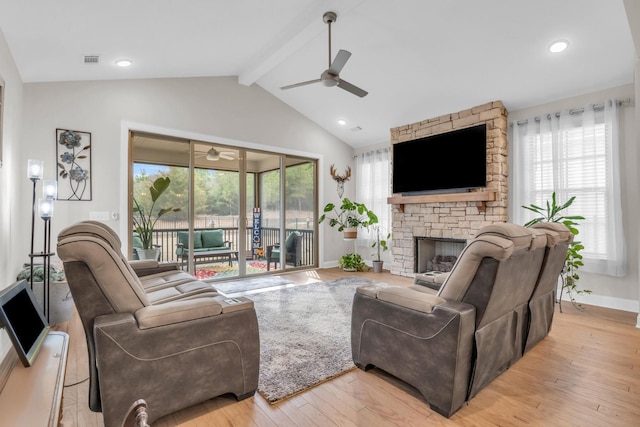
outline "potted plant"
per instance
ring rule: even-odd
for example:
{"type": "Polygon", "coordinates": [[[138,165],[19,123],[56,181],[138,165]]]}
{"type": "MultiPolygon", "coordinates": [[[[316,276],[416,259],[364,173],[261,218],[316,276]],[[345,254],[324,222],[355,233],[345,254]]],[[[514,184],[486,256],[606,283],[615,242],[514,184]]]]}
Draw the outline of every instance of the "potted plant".
{"type": "Polygon", "coordinates": [[[160,177],[153,182],[149,189],[151,197],[151,205],[148,210],[141,206],[137,200],[133,198],[134,207],[133,208],[133,221],[134,229],[140,239],[142,248],[136,248],[139,259],[157,259],[158,255],[158,249],[153,247],[153,233],[154,227],[158,219],[169,212],[178,212],[181,208],[163,208],[159,210],[154,214],[154,207],[159,197],[166,191],[169,186],[171,181],[169,177],[160,177]]]}
{"type": "Polygon", "coordinates": [[[390,233],[387,233],[384,239],[381,239],[381,225],[377,224],[373,226],[375,235],[375,239],[371,247],[377,249],[374,253],[375,258],[372,262],[373,268],[373,272],[378,273],[382,271],[383,262],[381,259],[381,252],[388,250],[388,244],[387,242],[391,235],[390,233]]]}
{"type": "Polygon", "coordinates": [[[344,233],[344,239],[353,239],[357,237],[357,226],[367,227],[378,222],[377,216],[362,203],[356,202],[344,197],[339,208],[334,204],[329,202],[325,207],[322,214],[318,222],[321,223],[328,218],[330,227],[337,227],[338,231],[344,233]]]}
{"type": "MultiPolygon", "coordinates": [[[[579,253],[585,247],[579,242],[574,240],[569,247],[564,267],[561,273],[562,283],[559,300],[560,310],[562,313],[562,292],[566,290],[573,305],[578,309],[582,309],[581,305],[576,303],[574,294],[589,294],[592,290],[578,288],[576,282],[579,278],[577,271],[578,267],[583,266],[583,256],[579,253]]],[[[553,191],[551,203],[546,202],[546,209],[537,206],[533,204],[529,206],[522,206],[522,208],[532,211],[540,216],[533,219],[524,225],[527,227],[540,222],[552,222],[561,223],[565,225],[573,235],[577,235],[580,231],[575,227],[580,225],[574,221],[586,219],[582,216],[565,216],[560,213],[569,207],[574,201],[576,196],[571,197],[565,204],[558,205],[556,199],[556,193],[553,191]]]]}
{"type": "Polygon", "coordinates": [[[356,253],[350,253],[342,256],[338,261],[339,266],[343,268],[344,271],[364,271],[366,265],[360,255],[356,253]]]}

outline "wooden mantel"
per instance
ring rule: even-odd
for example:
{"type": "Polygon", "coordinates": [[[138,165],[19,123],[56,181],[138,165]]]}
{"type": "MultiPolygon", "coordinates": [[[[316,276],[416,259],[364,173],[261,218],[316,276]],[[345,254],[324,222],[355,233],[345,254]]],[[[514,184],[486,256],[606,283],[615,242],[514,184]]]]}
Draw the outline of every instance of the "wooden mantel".
{"type": "Polygon", "coordinates": [[[483,191],[459,193],[449,193],[424,195],[406,196],[395,195],[387,198],[387,204],[400,205],[399,210],[404,211],[404,204],[411,204],[432,203],[451,202],[480,202],[484,207],[484,202],[496,200],[496,191],[488,190],[483,191]]]}

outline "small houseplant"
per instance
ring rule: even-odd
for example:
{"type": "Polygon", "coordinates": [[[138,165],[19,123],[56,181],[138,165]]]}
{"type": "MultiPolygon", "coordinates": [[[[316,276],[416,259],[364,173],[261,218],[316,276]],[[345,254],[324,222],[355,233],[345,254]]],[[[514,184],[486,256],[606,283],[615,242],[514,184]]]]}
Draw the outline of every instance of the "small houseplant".
{"type": "MultiPolygon", "coordinates": [[[[582,310],[582,305],[576,303],[574,294],[590,294],[591,290],[578,288],[576,283],[579,278],[577,271],[579,267],[584,265],[582,261],[583,257],[580,252],[584,247],[581,243],[574,240],[569,246],[564,266],[561,275],[562,282],[561,291],[559,299],[560,310],[562,313],[561,299],[562,301],[562,292],[566,290],[573,305],[582,310]]],[[[540,222],[554,222],[564,224],[574,236],[580,233],[576,226],[580,225],[574,221],[584,220],[584,216],[566,216],[560,213],[569,207],[574,201],[576,196],[571,197],[566,203],[559,205],[556,199],[556,193],[553,191],[551,202],[546,201],[546,209],[533,204],[521,207],[540,215],[525,224],[526,228],[540,222]]]]}
{"type": "Polygon", "coordinates": [[[366,228],[373,224],[378,223],[378,218],[372,211],[367,208],[365,204],[352,201],[345,197],[339,207],[332,203],[328,203],[324,208],[323,213],[319,219],[318,223],[322,223],[327,218],[331,227],[337,227],[338,231],[344,233],[344,238],[353,238],[357,237],[357,227],[361,226],[366,228]]]}
{"type": "Polygon", "coordinates": [[[140,259],[156,259],[158,250],[153,248],[153,230],[158,219],[169,212],[179,212],[180,208],[169,207],[160,209],[154,214],[155,205],[160,196],[166,191],[171,182],[170,177],[160,177],[153,182],[149,189],[151,197],[151,206],[147,211],[134,197],[133,200],[134,205],[133,210],[133,221],[134,229],[140,239],[142,248],[135,248],[140,259]]]}
{"type": "Polygon", "coordinates": [[[383,240],[381,237],[381,225],[377,224],[373,226],[375,235],[375,239],[371,247],[376,249],[374,253],[375,258],[372,262],[373,266],[373,271],[377,273],[382,271],[383,262],[381,259],[381,252],[388,250],[388,240],[392,236],[388,232],[383,240]]]}
{"type": "Polygon", "coordinates": [[[366,265],[360,255],[356,253],[350,253],[342,256],[338,261],[339,266],[343,268],[344,271],[364,271],[366,265]]]}

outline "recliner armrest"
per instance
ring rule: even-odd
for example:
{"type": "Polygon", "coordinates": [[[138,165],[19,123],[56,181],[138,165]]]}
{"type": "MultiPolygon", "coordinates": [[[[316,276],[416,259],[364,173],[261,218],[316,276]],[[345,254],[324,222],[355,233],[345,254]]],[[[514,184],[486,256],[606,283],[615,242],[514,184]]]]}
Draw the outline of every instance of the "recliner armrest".
{"type": "Polygon", "coordinates": [[[167,271],[179,270],[180,268],[178,262],[159,262],[155,260],[132,260],[128,262],[138,277],[146,276],[167,271]]]}
{"type": "Polygon", "coordinates": [[[184,322],[202,318],[220,315],[254,308],[253,301],[245,297],[238,297],[232,298],[220,296],[210,297],[202,296],[197,298],[177,300],[155,305],[144,307],[136,311],[134,315],[140,329],[146,329],[184,322]]]}
{"type": "Polygon", "coordinates": [[[418,311],[426,313],[430,313],[433,311],[434,307],[445,302],[445,299],[434,295],[418,291],[410,288],[402,287],[389,287],[378,290],[377,295],[377,299],[418,311]]]}
{"type": "Polygon", "coordinates": [[[130,260],[129,263],[134,270],[134,271],[140,269],[157,268],[160,263],[156,260],[147,259],[145,260],[130,260]]]}
{"type": "Polygon", "coordinates": [[[137,316],[131,313],[108,314],[96,317],[93,329],[94,333],[96,370],[99,378],[99,388],[105,425],[114,426],[119,424],[133,401],[142,396],[155,408],[154,414],[156,418],[222,394],[230,393],[236,396],[249,396],[257,389],[260,353],[258,324],[255,309],[240,310],[226,314],[208,315],[222,309],[211,297],[164,304],[147,308],[152,309],[147,311],[139,309],[137,316]],[[178,321],[169,317],[160,322],[164,316],[161,309],[172,307],[187,316],[178,321]],[[160,314],[143,320],[156,321],[157,327],[140,328],[138,317],[153,314],[160,314]],[[191,310],[204,312],[203,317],[191,319],[191,310]]]}
{"type": "Polygon", "coordinates": [[[140,329],[146,329],[194,320],[197,319],[219,315],[222,313],[222,305],[214,298],[197,298],[197,299],[173,301],[161,304],[144,307],[138,310],[134,314],[140,329]]]}
{"type": "Polygon", "coordinates": [[[359,286],[356,290],[357,293],[365,295],[377,299],[414,310],[426,313],[431,313],[434,307],[447,301],[446,300],[433,294],[423,292],[407,287],[393,286],[383,283],[374,283],[374,284],[359,286]]]}

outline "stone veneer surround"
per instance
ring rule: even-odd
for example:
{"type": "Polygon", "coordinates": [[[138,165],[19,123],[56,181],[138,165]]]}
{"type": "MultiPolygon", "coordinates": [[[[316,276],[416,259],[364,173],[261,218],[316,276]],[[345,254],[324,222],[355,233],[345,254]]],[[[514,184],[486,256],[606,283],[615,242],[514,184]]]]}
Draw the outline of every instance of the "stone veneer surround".
{"type": "MultiPolygon", "coordinates": [[[[483,202],[471,201],[423,202],[420,196],[403,198],[403,204],[394,204],[392,211],[392,254],[391,273],[406,276],[414,276],[414,237],[422,237],[468,239],[485,225],[507,221],[508,191],[507,136],[507,112],[501,101],[494,101],[462,111],[398,127],[391,129],[391,144],[402,142],[485,123],[487,127],[487,186],[485,190],[495,191],[495,200],[483,202]]],[[[451,159],[452,167],[455,167],[455,159],[451,159]]]]}

